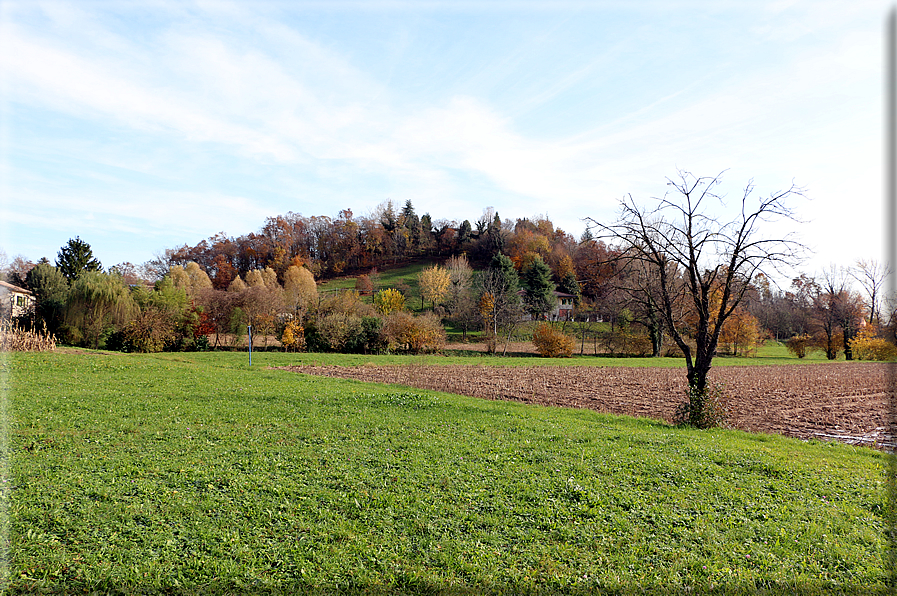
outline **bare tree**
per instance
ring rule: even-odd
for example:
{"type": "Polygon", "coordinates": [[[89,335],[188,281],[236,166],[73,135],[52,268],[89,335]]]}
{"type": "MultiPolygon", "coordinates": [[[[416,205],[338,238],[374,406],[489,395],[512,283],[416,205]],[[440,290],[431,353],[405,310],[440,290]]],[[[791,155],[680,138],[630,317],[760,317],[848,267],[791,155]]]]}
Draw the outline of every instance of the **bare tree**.
{"type": "Polygon", "coordinates": [[[723,203],[723,197],[714,190],[721,182],[721,174],[714,177],[698,177],[681,170],[676,180],[667,179],[671,189],[650,208],[639,206],[630,195],[621,201],[621,213],[618,222],[608,225],[587,219],[605,237],[622,244],[626,260],[643,263],[656,273],[660,295],[660,305],[668,332],[685,356],[689,389],[688,420],[699,427],[707,424],[707,378],[724,323],[740,303],[755,275],[771,268],[775,270],[799,263],[805,247],[788,234],[782,237],[764,237],[760,229],[764,223],[782,219],[796,220],[793,212],[785,203],[794,196],[803,196],[802,190],[793,184],[787,189],[757,200],[753,198],[754,185],[751,180],[745,187],[741,197],[739,214],[729,221],[722,221],[710,214],[711,202],[723,203]],[[677,305],[681,299],[687,301],[691,317],[677,317],[677,305]],[[680,274],[672,277],[671,270],[680,274]]]}
{"type": "MultiPolygon", "coordinates": [[[[623,295],[628,306],[636,317],[635,321],[643,325],[648,332],[652,345],[652,356],[657,357],[662,356],[662,349],[665,332],[665,320],[660,282],[660,277],[655,269],[643,260],[634,258],[617,275],[618,283],[617,287],[623,295]]],[[[674,264],[668,263],[667,280],[671,283],[676,283],[677,272],[674,264]]],[[[677,314],[675,318],[679,320],[682,309],[681,304],[675,304],[675,310],[677,314]]]]}
{"type": "Polygon", "coordinates": [[[890,267],[886,264],[882,264],[875,260],[858,260],[855,266],[849,269],[849,273],[862,287],[866,292],[869,299],[868,304],[869,312],[868,323],[876,327],[879,323],[878,318],[880,318],[878,305],[881,298],[881,293],[886,279],[891,273],[890,267]]]}
{"type": "Polygon", "coordinates": [[[864,305],[861,297],[851,290],[849,279],[850,275],[847,269],[837,267],[834,264],[823,270],[821,277],[821,287],[824,303],[828,306],[825,315],[840,327],[844,353],[847,360],[853,360],[851,341],[859,331],[859,323],[862,319],[864,305]]]}

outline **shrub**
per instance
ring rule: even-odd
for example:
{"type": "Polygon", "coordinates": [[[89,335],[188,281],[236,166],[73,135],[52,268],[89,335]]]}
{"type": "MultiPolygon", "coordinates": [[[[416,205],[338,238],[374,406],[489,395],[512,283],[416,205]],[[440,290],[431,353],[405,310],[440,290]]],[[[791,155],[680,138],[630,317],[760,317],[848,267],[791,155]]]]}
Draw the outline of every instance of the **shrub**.
{"type": "Polygon", "coordinates": [[[812,347],[812,339],[809,335],[803,334],[805,335],[798,335],[794,336],[785,342],[789,352],[799,358],[805,358],[808,352],[808,349],[812,347]]]}
{"type": "Polygon", "coordinates": [[[890,361],[897,359],[897,347],[884,339],[876,336],[873,332],[865,330],[861,332],[849,342],[853,353],[854,357],[859,360],[890,361]]]}
{"type": "Polygon", "coordinates": [[[405,311],[399,311],[391,314],[387,319],[383,329],[383,334],[388,342],[390,349],[405,350],[413,353],[434,352],[441,350],[445,344],[446,338],[445,331],[439,319],[430,312],[417,317],[405,311]]]}
{"type": "Polygon", "coordinates": [[[548,324],[543,322],[538,325],[534,331],[532,341],[538,352],[541,356],[553,358],[560,357],[571,357],[575,344],[574,338],[568,336],[554,329],[548,324]]]}
{"type": "Polygon", "coordinates": [[[368,275],[362,274],[357,277],[355,283],[355,290],[361,295],[372,295],[374,287],[373,288],[373,283],[368,275]]]}
{"type": "Polygon", "coordinates": [[[724,385],[718,383],[706,388],[702,393],[690,388],[687,399],[678,406],[674,416],[674,422],[679,425],[693,426],[699,428],[726,427],[728,419],[724,385]]]}
{"type": "Polygon", "coordinates": [[[605,352],[611,355],[644,356],[651,354],[653,347],[650,338],[644,335],[636,334],[624,329],[620,329],[613,331],[598,332],[597,336],[605,352]]]}
{"type": "Polygon", "coordinates": [[[398,311],[404,310],[405,306],[405,297],[400,291],[391,288],[387,288],[376,293],[373,298],[373,302],[374,306],[378,312],[386,316],[398,311]]]}
{"type": "Polygon", "coordinates": [[[318,319],[317,331],[325,343],[327,350],[341,352],[351,345],[355,343],[354,338],[362,332],[362,318],[356,315],[340,313],[333,313],[318,319]]]}

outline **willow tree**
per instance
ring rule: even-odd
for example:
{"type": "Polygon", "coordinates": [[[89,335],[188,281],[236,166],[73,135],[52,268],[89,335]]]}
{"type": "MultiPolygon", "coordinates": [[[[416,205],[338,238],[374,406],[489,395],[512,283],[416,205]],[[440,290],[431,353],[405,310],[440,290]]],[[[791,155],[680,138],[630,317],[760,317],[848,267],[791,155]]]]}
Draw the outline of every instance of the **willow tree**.
{"type": "Polygon", "coordinates": [[[670,190],[661,198],[654,198],[652,207],[641,206],[629,195],[622,200],[620,217],[614,224],[602,224],[588,217],[592,226],[623,248],[623,259],[640,263],[655,273],[660,295],[659,306],[664,317],[666,330],[685,356],[689,396],[686,411],[687,423],[703,427],[709,423],[707,378],[724,324],[740,304],[756,275],[793,266],[801,262],[805,247],[796,240],[793,233],[766,236],[764,226],[776,220],[797,220],[787,202],[797,196],[803,196],[802,190],[793,184],[786,190],[774,192],[764,198],[755,198],[752,180],[745,186],[735,215],[726,220],[713,214],[726,203],[716,189],[721,183],[721,174],[713,177],[698,177],[680,170],[677,179],[666,179],[670,190]]]}
{"type": "Polygon", "coordinates": [[[120,276],[94,271],[84,271],[73,282],[68,296],[66,317],[66,321],[73,339],[95,349],[99,347],[101,338],[107,333],[125,324],[136,310],[136,306],[128,288],[124,284],[120,276]]]}

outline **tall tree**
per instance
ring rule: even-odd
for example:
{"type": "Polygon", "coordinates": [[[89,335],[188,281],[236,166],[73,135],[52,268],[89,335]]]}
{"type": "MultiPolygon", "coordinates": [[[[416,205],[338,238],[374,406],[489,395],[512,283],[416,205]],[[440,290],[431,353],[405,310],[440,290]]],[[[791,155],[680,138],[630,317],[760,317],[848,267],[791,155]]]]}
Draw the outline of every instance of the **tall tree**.
{"type": "Polygon", "coordinates": [[[86,271],[101,271],[101,264],[93,255],[92,250],[89,244],[77,237],[74,239],[70,239],[65,246],[61,248],[57,256],[56,266],[70,282],[74,281],[80,274],[86,271]]]}
{"type": "Polygon", "coordinates": [[[551,280],[552,272],[548,265],[542,260],[541,256],[536,255],[534,259],[522,270],[521,283],[524,293],[523,300],[527,311],[533,320],[541,320],[553,310],[556,304],[555,285],[551,280]]]}
{"type": "Polygon", "coordinates": [[[787,204],[788,199],[803,192],[793,184],[787,189],[757,200],[752,198],[754,186],[752,181],[744,187],[737,216],[725,222],[712,215],[710,203],[723,202],[716,190],[722,176],[698,177],[681,170],[677,179],[666,180],[672,190],[656,200],[655,208],[640,207],[629,195],[621,201],[621,214],[617,222],[606,226],[590,218],[593,225],[604,235],[622,243],[627,248],[625,259],[643,262],[657,273],[666,328],[685,356],[689,396],[686,412],[689,423],[702,427],[712,423],[708,409],[707,378],[723,326],[742,300],[756,274],[766,269],[799,263],[804,247],[789,234],[783,237],[762,236],[764,222],[783,218],[795,220],[794,213],[787,204]],[[680,295],[688,301],[696,322],[694,329],[688,329],[684,321],[677,317],[676,304],[680,295]],[[669,275],[671,264],[683,274],[682,281],[669,275]],[[711,302],[712,294],[719,292],[719,299],[711,302]],[[687,341],[690,334],[694,347],[687,341]]]}
{"type": "Polygon", "coordinates": [[[424,300],[430,301],[433,308],[445,299],[448,294],[451,283],[450,274],[448,270],[437,265],[423,269],[418,275],[418,285],[421,293],[422,307],[424,300]]]}
{"type": "Polygon", "coordinates": [[[520,319],[522,312],[519,291],[519,278],[510,258],[501,253],[497,253],[493,258],[488,269],[480,273],[479,278],[480,293],[479,310],[484,321],[487,333],[492,342],[490,349],[494,351],[496,342],[501,331],[506,330],[509,336],[511,331],[520,319]]]}
{"type": "Polygon", "coordinates": [[[65,308],[69,290],[69,283],[63,274],[55,267],[47,263],[40,263],[28,272],[26,279],[27,286],[33,293],[35,297],[35,322],[44,326],[49,333],[57,334],[64,320],[65,308]]]}
{"type": "Polygon", "coordinates": [[[879,326],[879,303],[881,299],[881,293],[886,279],[891,273],[890,267],[886,264],[882,264],[875,260],[858,260],[855,266],[849,270],[850,275],[862,286],[868,297],[868,324],[875,326],[879,326]]]}
{"type": "Polygon", "coordinates": [[[294,265],[288,268],[284,275],[284,295],[286,308],[293,314],[301,319],[308,310],[315,302],[318,296],[317,287],[312,273],[306,267],[298,267],[294,265]]]}

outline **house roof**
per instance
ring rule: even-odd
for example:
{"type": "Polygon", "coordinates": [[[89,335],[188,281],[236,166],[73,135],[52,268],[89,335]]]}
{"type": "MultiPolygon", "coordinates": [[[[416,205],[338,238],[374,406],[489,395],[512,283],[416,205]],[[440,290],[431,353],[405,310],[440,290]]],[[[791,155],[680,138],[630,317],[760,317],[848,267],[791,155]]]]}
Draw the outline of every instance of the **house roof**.
{"type": "Polygon", "coordinates": [[[0,280],[0,290],[6,290],[7,292],[11,292],[30,295],[33,293],[28,290],[0,280]]]}

